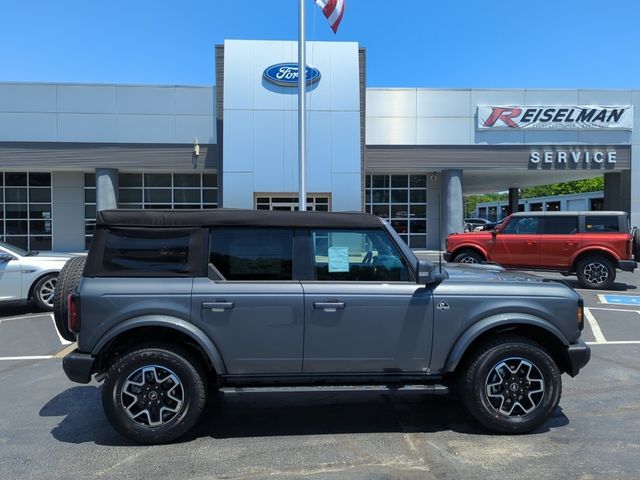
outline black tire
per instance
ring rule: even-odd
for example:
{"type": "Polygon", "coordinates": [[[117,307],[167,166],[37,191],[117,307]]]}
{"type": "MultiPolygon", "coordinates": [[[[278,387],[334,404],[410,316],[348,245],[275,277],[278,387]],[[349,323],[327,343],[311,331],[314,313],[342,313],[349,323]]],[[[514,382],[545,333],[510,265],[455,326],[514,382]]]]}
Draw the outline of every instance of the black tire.
{"type": "Polygon", "coordinates": [[[55,289],[57,285],[58,274],[50,274],[42,277],[34,284],[31,296],[34,303],[39,310],[46,311],[53,311],[53,302],[55,294],[55,289]]]}
{"type": "Polygon", "coordinates": [[[607,258],[602,256],[595,255],[583,258],[576,264],[576,272],[581,285],[590,289],[608,289],[612,287],[615,281],[616,275],[616,271],[612,261],[607,258]]]}
{"type": "Polygon", "coordinates": [[[464,250],[456,255],[453,262],[460,263],[477,264],[485,261],[482,255],[472,250],[464,250]]]}
{"type": "Polygon", "coordinates": [[[86,257],[82,256],[74,257],[67,261],[58,275],[57,284],[54,292],[53,303],[53,309],[55,324],[58,331],[63,338],[69,341],[75,341],[75,333],[68,329],[67,319],[68,309],[67,301],[68,295],[77,290],[85,265],[86,257]]]}
{"type": "Polygon", "coordinates": [[[540,345],[526,338],[517,336],[501,336],[481,345],[461,368],[458,388],[464,404],[473,417],[485,427],[495,432],[516,434],[530,432],[543,424],[557,406],[560,400],[562,387],[561,373],[553,359],[540,345]],[[521,370],[528,373],[524,378],[516,375],[510,377],[512,369],[517,369],[516,374],[521,370]],[[490,389],[495,393],[490,398],[487,386],[497,381],[498,385],[490,389]],[[534,367],[530,369],[520,361],[527,362],[534,367]],[[503,372],[506,383],[501,382],[503,375],[499,371],[503,372]],[[526,386],[529,377],[533,380],[526,386]],[[543,391],[535,393],[541,386],[543,391]],[[502,361],[507,367],[500,367],[502,361]],[[510,398],[505,400],[503,396],[510,398]]]}
{"type": "Polygon", "coordinates": [[[633,237],[633,243],[632,247],[633,251],[633,257],[636,262],[640,262],[640,228],[636,227],[635,226],[632,233],[633,237]]]}
{"type": "Polygon", "coordinates": [[[136,442],[148,444],[161,444],[177,439],[191,429],[200,417],[205,406],[207,395],[207,379],[202,366],[185,351],[173,345],[159,345],[157,346],[142,346],[117,359],[109,369],[102,388],[102,401],[105,413],[112,426],[122,435],[136,442]],[[123,392],[123,388],[130,392],[135,388],[139,388],[138,398],[123,392]],[[166,417],[158,408],[158,404],[177,411],[165,411],[166,417]],[[156,378],[161,378],[161,382],[148,381],[153,370],[156,378]],[[171,399],[170,394],[181,399],[181,403],[171,399]],[[139,387],[129,381],[143,382],[139,387]],[[127,412],[126,407],[137,418],[132,418],[127,412]],[[150,406],[144,402],[159,403],[150,406]],[[154,369],[147,371],[143,368],[154,369]],[[145,375],[144,382],[141,376],[145,375]],[[154,391],[155,397],[151,398],[154,391]]]}

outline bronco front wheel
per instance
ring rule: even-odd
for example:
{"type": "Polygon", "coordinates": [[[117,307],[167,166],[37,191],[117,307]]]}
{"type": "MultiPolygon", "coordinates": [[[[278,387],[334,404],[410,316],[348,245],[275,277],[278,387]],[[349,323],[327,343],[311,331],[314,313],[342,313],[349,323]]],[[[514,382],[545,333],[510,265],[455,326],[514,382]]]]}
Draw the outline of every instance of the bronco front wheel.
{"type": "Polygon", "coordinates": [[[538,427],[544,423],[558,404],[561,396],[561,372],[551,356],[538,344],[524,337],[510,336],[502,336],[479,347],[463,368],[460,378],[460,391],[465,405],[469,411],[482,425],[491,430],[504,433],[526,433],[538,427]]]}
{"type": "Polygon", "coordinates": [[[137,442],[154,444],[170,442],[186,433],[198,420],[205,406],[207,392],[206,377],[200,364],[186,352],[176,347],[168,346],[151,346],[135,350],[118,359],[109,370],[103,386],[102,397],[103,406],[108,420],[119,433],[137,442]]]}

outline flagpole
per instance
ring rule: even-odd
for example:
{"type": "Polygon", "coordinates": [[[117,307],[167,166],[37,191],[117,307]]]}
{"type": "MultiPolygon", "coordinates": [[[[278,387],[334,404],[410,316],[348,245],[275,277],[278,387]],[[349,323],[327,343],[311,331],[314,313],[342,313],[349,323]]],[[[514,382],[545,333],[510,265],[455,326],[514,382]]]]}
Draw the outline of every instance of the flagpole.
{"type": "Polygon", "coordinates": [[[306,144],[306,62],[305,20],[305,0],[299,0],[299,28],[298,51],[298,136],[299,158],[299,211],[306,211],[306,144]]]}

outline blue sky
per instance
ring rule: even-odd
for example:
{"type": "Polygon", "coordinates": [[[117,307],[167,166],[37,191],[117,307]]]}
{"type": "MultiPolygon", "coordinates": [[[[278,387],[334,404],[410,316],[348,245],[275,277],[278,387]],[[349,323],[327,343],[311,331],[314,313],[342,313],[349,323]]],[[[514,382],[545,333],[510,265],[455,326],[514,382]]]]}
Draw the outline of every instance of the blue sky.
{"type": "MultiPolygon", "coordinates": [[[[331,32],[320,10],[308,0],[308,40],[356,41],[367,48],[367,82],[369,86],[459,87],[640,88],[640,0],[484,0],[394,0],[348,0],[344,19],[337,35],[331,32]]],[[[293,40],[297,38],[297,0],[1,0],[0,5],[0,81],[46,81],[116,83],[183,84],[205,85],[214,83],[214,46],[226,39],[280,39],[293,40]]]]}

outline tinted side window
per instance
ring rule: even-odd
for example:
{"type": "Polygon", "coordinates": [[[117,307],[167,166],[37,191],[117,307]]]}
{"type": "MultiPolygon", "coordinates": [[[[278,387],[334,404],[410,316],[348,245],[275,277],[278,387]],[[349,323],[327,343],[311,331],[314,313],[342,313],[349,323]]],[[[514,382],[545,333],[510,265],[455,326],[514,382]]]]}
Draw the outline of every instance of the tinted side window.
{"type": "Polygon", "coordinates": [[[506,226],[503,231],[503,233],[508,234],[535,234],[540,232],[538,228],[540,221],[540,217],[513,217],[506,226]]]}
{"type": "Polygon", "coordinates": [[[163,231],[158,236],[152,233],[115,231],[108,232],[103,255],[102,269],[108,272],[123,272],[134,271],[138,274],[189,273],[189,253],[190,233],[171,234],[163,231]]]}
{"type": "Polygon", "coordinates": [[[293,280],[293,230],[289,229],[216,228],[211,231],[209,260],[227,280],[257,280],[261,281],[274,280],[293,280]]]}
{"type": "Polygon", "coordinates": [[[543,220],[543,234],[575,234],[578,230],[578,216],[558,216],[556,217],[545,217],[543,220]]]}
{"type": "Polygon", "coordinates": [[[619,232],[619,220],[617,216],[611,215],[585,215],[585,232],[619,232]]]}
{"type": "Polygon", "coordinates": [[[340,230],[313,230],[311,233],[314,275],[316,280],[353,281],[408,281],[408,271],[399,252],[383,231],[377,230],[360,230],[356,231],[340,230]]]}

